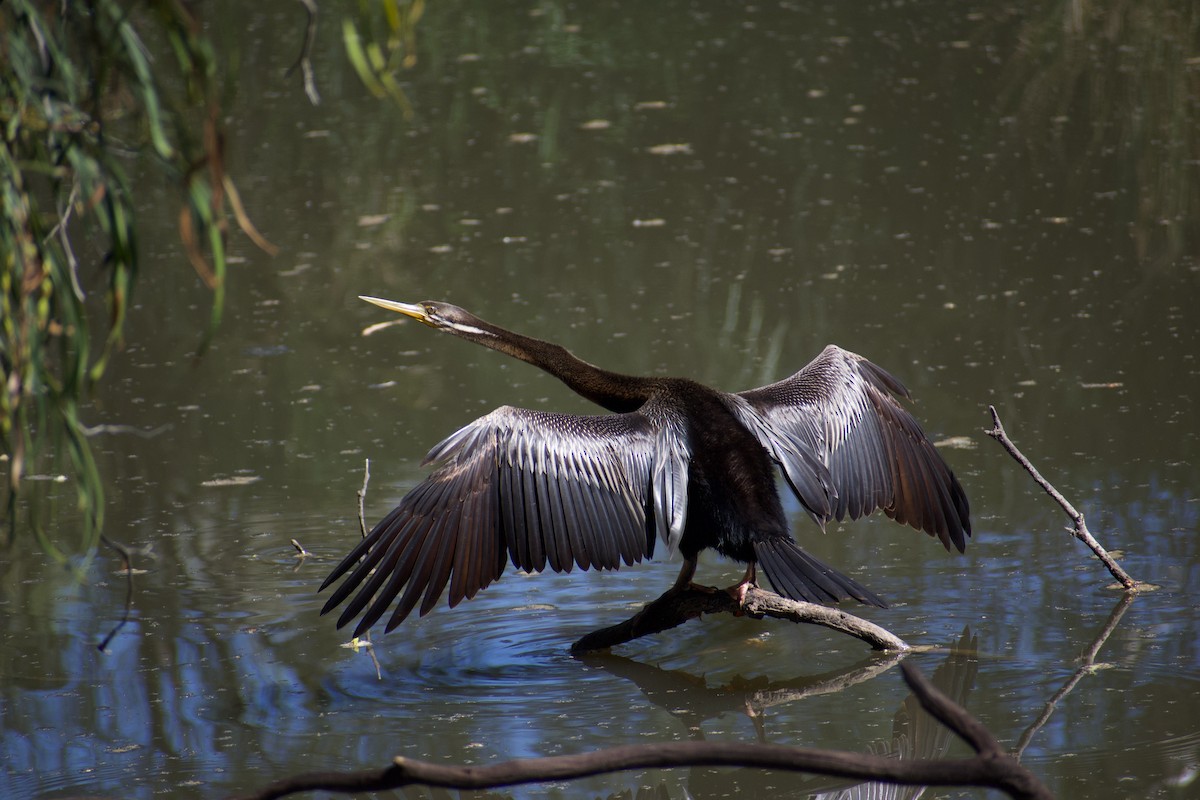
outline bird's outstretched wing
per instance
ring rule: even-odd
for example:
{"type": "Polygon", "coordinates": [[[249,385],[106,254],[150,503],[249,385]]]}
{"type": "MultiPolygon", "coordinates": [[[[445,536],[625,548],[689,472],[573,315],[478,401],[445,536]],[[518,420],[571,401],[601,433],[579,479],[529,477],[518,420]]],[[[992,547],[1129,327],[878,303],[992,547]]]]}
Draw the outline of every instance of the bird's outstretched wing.
{"type": "MultiPolygon", "coordinates": [[[[769,424],[760,428],[758,436],[795,438],[814,451],[827,467],[835,495],[831,509],[833,517],[856,519],[880,508],[892,519],[936,536],[949,549],[952,545],[962,552],[970,532],[968,501],[961,485],[914,418],[895,399],[909,396],[904,386],[889,373],[860,356],[831,345],[795,375],[771,385],[739,393],[769,424]]],[[[781,450],[787,443],[775,442],[781,450]]]]}
{"type": "Polygon", "coordinates": [[[672,434],[679,429],[649,409],[623,414],[578,416],[503,407],[463,427],[432,449],[424,461],[440,465],[427,479],[413,489],[329,575],[321,589],[350,572],[325,605],[324,614],[354,595],[339,617],[338,628],[363,613],[355,629],[356,637],[374,624],[400,595],[386,630],[400,624],[419,603],[421,616],[430,611],[448,585],[451,608],[501,577],[507,561],[526,571],[617,568],[653,555],[655,526],[667,541],[677,528],[681,535],[686,509],[688,451],[686,440],[672,434]]]}

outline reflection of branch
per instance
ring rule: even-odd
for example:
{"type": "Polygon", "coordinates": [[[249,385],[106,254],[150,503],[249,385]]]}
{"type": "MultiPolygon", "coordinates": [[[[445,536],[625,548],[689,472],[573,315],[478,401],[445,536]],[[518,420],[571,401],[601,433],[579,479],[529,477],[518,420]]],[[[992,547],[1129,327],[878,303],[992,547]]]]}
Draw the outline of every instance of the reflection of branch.
{"type": "Polygon", "coordinates": [[[320,104],[320,97],[315,85],[315,81],[310,57],[316,34],[318,8],[315,0],[298,0],[306,9],[308,16],[305,35],[300,54],[296,62],[286,71],[285,76],[290,76],[298,65],[302,71],[304,89],[311,103],[315,106],[320,104]]]}
{"type": "Polygon", "coordinates": [[[821,679],[812,681],[805,687],[788,687],[768,688],[747,693],[745,704],[750,713],[760,715],[768,708],[779,705],[791,703],[808,697],[840,693],[851,687],[874,679],[895,666],[907,655],[904,651],[893,651],[881,657],[873,657],[869,662],[848,668],[837,674],[821,679]]]}
{"type": "Polygon", "coordinates": [[[1038,718],[1025,730],[1013,751],[1015,757],[1019,759],[1033,738],[1049,719],[1058,704],[1075,686],[1083,677],[1095,671],[1095,659],[1099,651],[1116,628],[1135,595],[1126,592],[1120,599],[1114,608],[1104,626],[1080,659],[1081,665],[1062,687],[1058,690],[1046,704],[1038,718]]]}
{"type": "MultiPolygon", "coordinates": [[[[649,702],[686,722],[689,728],[697,729],[702,721],[730,712],[744,713],[754,720],[757,728],[768,708],[797,701],[809,697],[840,692],[850,687],[874,679],[895,666],[908,654],[901,650],[881,655],[874,655],[849,667],[821,674],[783,681],[737,678],[722,686],[709,686],[704,678],[678,670],[668,670],[612,654],[585,653],[577,657],[584,664],[635,684],[649,702]]],[[[761,741],[766,732],[759,729],[761,741]]]]}
{"type": "Polygon", "coordinates": [[[1127,591],[1136,591],[1147,586],[1131,578],[1116,562],[1091,534],[1088,530],[1083,515],[1044,478],[1006,435],[997,412],[994,406],[988,406],[995,426],[987,434],[998,441],[1013,458],[1025,469],[1044,491],[1054,499],[1071,519],[1074,525],[1073,535],[1089,547],[1127,591]]]}
{"type": "Polygon", "coordinates": [[[821,625],[861,639],[877,650],[909,650],[909,645],[885,629],[840,610],[806,602],[793,601],[756,587],[749,587],[744,604],[739,605],[729,593],[721,590],[688,587],[671,589],[647,605],[635,616],[617,625],[590,633],[575,643],[571,649],[575,654],[616,646],[640,637],[668,630],[707,613],[725,612],[759,619],[766,616],[802,623],[821,625]]]}
{"type": "Polygon", "coordinates": [[[133,592],[133,568],[131,555],[128,548],[100,533],[100,539],[121,556],[125,564],[126,590],[125,602],[121,618],[96,648],[101,652],[105,652],[108,645],[115,636],[130,620],[133,592]]]}
{"type": "Polygon", "coordinates": [[[387,791],[413,785],[472,790],[572,779],[627,770],[709,766],[733,766],[808,772],[910,785],[983,786],[999,789],[1018,800],[1052,800],[1052,795],[1036,777],[1005,752],[981,724],[929,682],[915,666],[901,664],[906,681],[925,709],[975,748],[977,755],[962,759],[924,759],[900,760],[884,756],[785,746],[696,741],[623,746],[584,754],[517,760],[485,766],[452,766],[396,757],[389,768],[373,771],[313,773],[279,781],[245,800],[271,800],[302,791],[323,790],[341,792],[387,791]]]}

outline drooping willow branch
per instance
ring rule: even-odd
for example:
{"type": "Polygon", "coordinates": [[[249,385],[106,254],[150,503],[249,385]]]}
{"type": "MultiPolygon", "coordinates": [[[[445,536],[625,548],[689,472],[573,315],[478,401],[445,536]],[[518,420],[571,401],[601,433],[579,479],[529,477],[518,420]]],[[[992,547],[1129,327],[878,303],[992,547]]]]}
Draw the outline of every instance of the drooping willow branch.
{"type": "Polygon", "coordinates": [[[993,428],[985,432],[1001,444],[1004,448],[1051,498],[1055,500],[1072,521],[1073,525],[1072,534],[1091,549],[1092,551],[1127,592],[1147,588],[1147,585],[1130,577],[1092,535],[1088,529],[1083,515],[1052,485],[1046,480],[1007,436],[994,405],[988,407],[993,421],[993,428]]]}
{"type": "Polygon", "coordinates": [[[1019,800],[1052,800],[1052,795],[1037,777],[1007,753],[978,720],[932,685],[914,665],[901,664],[904,678],[923,708],[972,747],[976,755],[967,758],[901,760],[878,755],[773,745],[696,741],[623,746],[583,754],[508,761],[485,766],[456,766],[396,757],[390,766],[381,770],[311,773],[281,780],[242,800],[271,800],[300,792],[321,790],[345,793],[392,790],[414,785],[465,790],[476,790],[573,779],[628,770],[719,766],[759,768],[816,773],[844,778],[910,785],[994,787],[1019,800]]]}
{"type": "Polygon", "coordinates": [[[748,616],[758,619],[766,616],[798,623],[816,624],[842,632],[865,641],[875,650],[902,651],[910,649],[908,644],[885,629],[841,610],[816,604],[791,600],[757,587],[751,587],[747,590],[745,603],[740,605],[728,592],[721,590],[689,587],[671,589],[647,605],[633,617],[619,624],[589,633],[574,644],[570,650],[576,654],[613,647],[640,637],[668,630],[704,614],[725,613],[748,616]]]}

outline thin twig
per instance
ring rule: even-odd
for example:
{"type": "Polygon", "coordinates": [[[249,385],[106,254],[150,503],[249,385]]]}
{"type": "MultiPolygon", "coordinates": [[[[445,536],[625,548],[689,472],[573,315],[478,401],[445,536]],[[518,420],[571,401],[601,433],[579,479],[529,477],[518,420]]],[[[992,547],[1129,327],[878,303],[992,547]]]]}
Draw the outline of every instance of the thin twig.
{"type": "Polygon", "coordinates": [[[1126,591],[1137,591],[1148,587],[1148,585],[1131,578],[1088,531],[1083,515],[1053,486],[1045,479],[1007,436],[994,406],[988,406],[995,427],[985,433],[999,442],[1004,448],[1031,476],[1035,481],[1050,497],[1056,501],[1072,521],[1073,527],[1072,534],[1089,547],[1126,591]]]}
{"type": "Polygon", "coordinates": [[[78,262],[72,248],[70,236],[68,232],[68,224],[81,186],[77,178],[73,184],[63,210],[59,212],[59,221],[45,237],[44,243],[57,234],[67,260],[69,277],[73,293],[80,302],[85,301],[84,293],[79,281],[78,272],[78,262]]]}
{"type": "Polygon", "coordinates": [[[121,556],[125,564],[126,590],[123,612],[121,618],[96,648],[101,652],[107,652],[107,647],[116,634],[128,623],[131,615],[133,592],[133,572],[132,557],[128,548],[100,533],[100,540],[114,550],[121,556]]]}
{"type": "Polygon", "coordinates": [[[245,800],[273,800],[296,792],[321,790],[341,792],[387,791],[415,785],[465,790],[476,790],[571,779],[628,770],[718,766],[759,768],[819,773],[838,777],[910,785],[994,787],[1019,800],[1053,800],[1048,789],[1012,756],[990,749],[994,740],[968,712],[941,693],[914,666],[902,665],[906,682],[925,708],[970,743],[985,743],[987,751],[962,759],[897,759],[888,756],[775,745],[695,741],[622,746],[582,754],[517,760],[482,766],[460,766],[414,760],[397,755],[390,767],[380,770],[314,773],[279,780],[245,800]]]}
{"type": "MultiPolygon", "coordinates": [[[[358,504],[358,518],[362,537],[366,538],[368,534],[365,517],[365,503],[370,477],[370,461],[367,457],[364,461],[364,470],[362,488],[357,492],[358,504]]],[[[382,680],[381,668],[377,657],[373,649],[373,644],[370,638],[370,631],[368,630],[360,637],[356,637],[350,644],[356,648],[360,646],[366,647],[375,668],[378,680],[382,680]]]]}
{"type": "Polygon", "coordinates": [[[357,492],[358,504],[358,517],[362,538],[366,538],[368,534],[365,517],[365,509],[364,504],[370,477],[369,464],[369,458],[364,460],[364,471],[362,488],[357,492]]]}
{"type": "Polygon", "coordinates": [[[716,589],[690,587],[682,589],[672,588],[623,623],[589,633],[574,644],[570,650],[576,654],[613,647],[640,637],[668,630],[704,614],[721,613],[750,616],[757,619],[767,616],[799,623],[816,624],[846,633],[867,642],[875,650],[901,651],[911,649],[903,640],[881,627],[840,610],[812,603],[793,601],[757,587],[751,587],[747,590],[745,603],[740,605],[728,592],[716,589]]]}

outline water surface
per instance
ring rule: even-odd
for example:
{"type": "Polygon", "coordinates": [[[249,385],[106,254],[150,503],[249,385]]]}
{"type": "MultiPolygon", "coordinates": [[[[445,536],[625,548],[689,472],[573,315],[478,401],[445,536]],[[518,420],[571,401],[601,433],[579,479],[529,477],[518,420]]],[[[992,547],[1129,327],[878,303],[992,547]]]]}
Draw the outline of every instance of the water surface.
{"type": "MultiPolygon", "coordinates": [[[[95,649],[120,616],[125,589],[118,559],[102,550],[80,582],[20,541],[0,560],[2,796],[222,797],[301,770],[378,768],[395,755],[474,764],[663,740],[752,741],[878,751],[914,734],[897,721],[908,696],[898,671],[852,639],[780,623],[713,618],[582,661],[566,651],[581,634],[623,618],[669,586],[679,565],[663,560],[614,573],[506,577],[466,605],[432,612],[357,652],[319,611],[318,584],[358,537],[357,494],[370,458],[366,513],[374,521],[425,475],[420,457],[444,435],[501,404],[584,412],[587,404],[535,369],[411,323],[360,335],[387,317],[355,296],[451,300],[503,326],[562,343],[583,358],[623,372],[685,375],[734,391],[790,375],[830,341],[866,355],[902,378],[971,498],[975,537],[961,557],[882,518],[817,530],[792,506],[800,541],[891,601],[891,609],[850,609],[929,650],[909,657],[929,674],[941,667],[963,703],[1061,797],[1191,797],[1200,760],[1200,651],[1197,430],[1197,163],[1195,126],[1194,65],[1179,54],[1196,9],[1152,2],[1143,19],[1072,29],[1059,2],[1018,11],[887,4],[548,4],[523,7],[432,3],[419,27],[419,64],[403,76],[414,116],[367,96],[345,64],[333,14],[317,43],[318,108],[280,74],[299,46],[297,9],[209,10],[214,35],[242,64],[229,112],[231,168],[257,227],[284,250],[273,260],[235,233],[227,317],[209,354],[192,359],[209,301],[175,242],[175,196],[147,178],[141,223],[147,250],[126,345],[89,409],[89,424],[136,427],[94,437],[106,479],[108,535],[137,549],[133,619],[101,654],[95,649]],[[1162,588],[1124,604],[1100,565],[1064,532],[1065,516],[985,434],[990,403],[1040,470],[1070,498],[1131,574],[1162,588]]],[[[511,789],[519,797],[601,797],[650,789],[675,797],[815,795],[838,786],[800,776],[678,769],[511,789]]],[[[70,484],[42,483],[43,513],[57,542],[72,543],[78,526],[70,484]]],[[[739,566],[704,558],[701,580],[732,583],[739,566]]],[[[922,736],[927,754],[967,755],[962,742],[922,736]]],[[[952,788],[926,797],[999,796],[952,788]]]]}

